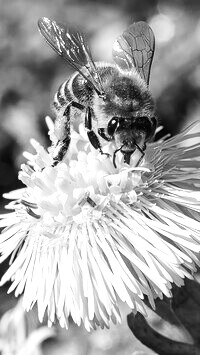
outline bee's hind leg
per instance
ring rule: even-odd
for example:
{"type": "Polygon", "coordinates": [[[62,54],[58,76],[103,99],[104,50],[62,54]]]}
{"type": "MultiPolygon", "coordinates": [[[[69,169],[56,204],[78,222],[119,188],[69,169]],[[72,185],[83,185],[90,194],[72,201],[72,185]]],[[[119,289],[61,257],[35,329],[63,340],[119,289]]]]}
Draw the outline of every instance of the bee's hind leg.
{"type": "MultiPolygon", "coordinates": [[[[56,145],[54,154],[53,158],[53,162],[52,166],[54,167],[55,166],[60,162],[62,161],[68,149],[70,142],[70,136],[69,136],[62,141],[58,141],[57,145],[56,145]]],[[[70,132],[69,133],[70,135],[70,132]]]]}
{"type": "Polygon", "coordinates": [[[62,140],[58,140],[58,141],[54,149],[53,159],[53,163],[52,166],[56,166],[58,163],[62,161],[69,147],[70,141],[70,107],[73,106],[74,102],[70,102],[67,106],[64,112],[65,119],[64,132],[64,137],[66,137],[62,140]]]}
{"type": "Polygon", "coordinates": [[[110,154],[106,153],[103,152],[102,149],[99,139],[95,132],[92,129],[92,116],[90,107],[88,107],[86,108],[85,121],[85,127],[87,130],[87,132],[88,138],[90,142],[95,149],[99,150],[101,154],[106,154],[104,155],[110,156],[110,154]]]}

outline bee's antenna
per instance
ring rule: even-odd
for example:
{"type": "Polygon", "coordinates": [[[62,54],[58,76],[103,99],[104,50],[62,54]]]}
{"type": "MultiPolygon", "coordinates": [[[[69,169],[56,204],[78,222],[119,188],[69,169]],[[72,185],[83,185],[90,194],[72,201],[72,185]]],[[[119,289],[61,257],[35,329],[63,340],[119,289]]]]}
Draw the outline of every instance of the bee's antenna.
{"type": "Polygon", "coordinates": [[[113,158],[113,164],[115,168],[117,168],[116,161],[115,163],[116,157],[117,152],[121,150],[125,144],[124,143],[121,147],[114,151],[113,158]]]}
{"type": "Polygon", "coordinates": [[[139,165],[143,158],[145,153],[144,152],[145,148],[146,150],[146,146],[145,144],[144,149],[140,148],[139,145],[138,146],[136,142],[135,145],[142,155],[141,156],[139,160],[136,165],[136,167],[139,166],[139,165]]]}
{"type": "Polygon", "coordinates": [[[144,153],[145,147],[143,150],[135,141],[134,144],[136,147],[140,152],[144,157],[144,153]]]}

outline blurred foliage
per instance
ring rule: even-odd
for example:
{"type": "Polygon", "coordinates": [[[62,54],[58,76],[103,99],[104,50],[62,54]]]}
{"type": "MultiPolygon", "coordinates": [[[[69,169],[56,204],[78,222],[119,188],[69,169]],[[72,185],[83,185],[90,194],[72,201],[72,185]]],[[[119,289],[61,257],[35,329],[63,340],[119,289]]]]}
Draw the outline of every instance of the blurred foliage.
{"type": "MultiPolygon", "coordinates": [[[[137,338],[144,344],[155,351],[160,355],[195,355],[200,354],[200,292],[199,275],[196,280],[185,280],[185,287],[180,287],[173,285],[172,290],[173,298],[170,300],[164,296],[163,300],[157,299],[155,303],[156,309],[154,313],[149,307],[148,309],[149,314],[146,320],[139,312],[135,317],[132,313],[128,315],[127,320],[130,329],[137,338]]],[[[148,300],[146,299],[146,305],[150,307],[148,300]]]]}
{"type": "MultiPolygon", "coordinates": [[[[156,100],[159,121],[164,127],[164,132],[176,133],[186,125],[195,120],[199,120],[200,113],[200,0],[123,0],[89,0],[34,0],[0,0],[0,108],[0,194],[21,186],[17,179],[17,172],[23,160],[22,152],[29,149],[29,141],[32,137],[47,145],[47,130],[43,119],[47,114],[51,115],[50,103],[57,88],[72,72],[71,68],[49,48],[37,30],[37,21],[39,17],[46,16],[74,27],[82,29],[88,36],[94,59],[99,60],[111,61],[112,45],[114,40],[130,23],[140,20],[147,20],[154,30],[156,39],[156,48],[151,75],[150,88],[156,100]]],[[[60,331],[57,345],[54,341],[50,351],[48,346],[44,348],[47,354],[87,354],[91,355],[112,354],[151,354],[152,352],[140,346],[139,342],[134,342],[124,319],[122,326],[113,327],[111,331],[99,331],[87,336],[83,330],[72,327],[68,333],[60,331]]]]}

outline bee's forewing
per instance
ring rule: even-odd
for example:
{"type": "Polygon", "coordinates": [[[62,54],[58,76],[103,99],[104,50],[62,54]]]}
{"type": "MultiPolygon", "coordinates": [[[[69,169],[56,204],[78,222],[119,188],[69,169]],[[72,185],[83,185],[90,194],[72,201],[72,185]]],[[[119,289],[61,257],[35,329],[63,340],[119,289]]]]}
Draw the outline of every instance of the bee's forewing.
{"type": "Polygon", "coordinates": [[[45,17],[38,20],[38,26],[41,33],[44,37],[50,46],[61,56],[73,67],[88,81],[93,85],[95,89],[101,92],[103,91],[101,81],[99,77],[93,60],[87,42],[84,37],[80,32],[73,32],[67,29],[62,25],[57,23],[45,17]],[[81,69],[84,66],[90,75],[90,80],[87,75],[87,78],[81,69]]]}
{"type": "Polygon", "coordinates": [[[61,50],[59,46],[58,34],[54,25],[52,21],[47,18],[43,17],[38,20],[38,26],[39,30],[48,43],[55,51],[61,55],[61,50]]]}
{"type": "Polygon", "coordinates": [[[150,71],[155,47],[155,40],[153,32],[149,25],[147,23],[140,21],[142,22],[133,23],[122,35],[118,37],[113,46],[113,58],[115,62],[120,69],[124,71],[131,71],[134,67],[139,74],[145,81],[148,86],[149,82],[150,71]]]}
{"type": "Polygon", "coordinates": [[[87,61],[87,52],[89,49],[86,44],[84,40],[82,35],[78,32],[73,33],[67,30],[64,26],[53,21],[45,17],[39,19],[38,24],[39,29],[41,33],[44,37],[48,43],[58,54],[62,56],[73,65],[73,64],[79,66],[79,67],[84,66],[87,61]]]}

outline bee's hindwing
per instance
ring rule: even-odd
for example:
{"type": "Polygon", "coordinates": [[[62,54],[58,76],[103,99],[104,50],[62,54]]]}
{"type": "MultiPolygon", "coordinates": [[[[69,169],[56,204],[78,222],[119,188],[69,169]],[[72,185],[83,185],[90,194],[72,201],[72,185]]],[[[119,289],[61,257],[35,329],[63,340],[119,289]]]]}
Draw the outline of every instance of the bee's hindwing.
{"type": "Polygon", "coordinates": [[[149,80],[150,72],[155,46],[155,40],[153,32],[149,25],[147,23],[140,21],[142,22],[133,23],[122,35],[118,37],[113,46],[113,58],[115,62],[120,69],[124,71],[131,71],[134,67],[141,77],[149,85],[149,80]]]}

